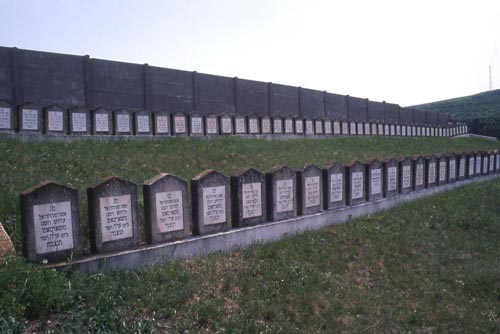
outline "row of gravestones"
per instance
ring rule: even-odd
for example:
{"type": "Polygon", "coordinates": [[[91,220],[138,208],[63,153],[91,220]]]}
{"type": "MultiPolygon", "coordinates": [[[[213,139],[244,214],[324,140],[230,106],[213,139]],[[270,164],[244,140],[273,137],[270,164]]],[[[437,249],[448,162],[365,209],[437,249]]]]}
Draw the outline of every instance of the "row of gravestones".
{"type": "Polygon", "coordinates": [[[396,136],[453,136],[468,133],[467,125],[456,125],[449,127],[445,127],[376,122],[362,122],[303,118],[258,116],[202,115],[196,112],[185,114],[181,112],[170,114],[166,112],[156,112],[152,114],[144,111],[131,112],[124,109],[113,111],[102,108],[91,111],[78,107],[67,110],[57,105],[53,105],[42,109],[32,103],[26,103],[19,107],[17,113],[13,112],[9,104],[0,101],[0,132],[39,133],[62,135],[66,134],[79,135],[102,135],[183,136],[239,135],[255,135],[278,134],[301,135],[373,135],[396,136]]]}
{"type": "MultiPolygon", "coordinates": [[[[240,171],[229,178],[215,171],[207,170],[191,179],[192,235],[200,235],[228,230],[232,227],[241,227],[289,219],[302,215],[316,214],[324,210],[332,210],[382,199],[492,173],[500,173],[500,152],[498,151],[409,157],[398,159],[392,158],[382,161],[375,159],[364,162],[354,161],[344,166],[336,161],[322,169],[310,164],[296,171],[283,166],[275,168],[264,174],[252,168],[240,171]]],[[[27,190],[20,195],[24,253],[30,261],[45,263],[79,257],[83,255],[79,219],[78,193],[76,189],[52,182],[46,182],[27,190]]],[[[132,249],[140,244],[140,232],[138,219],[137,188],[134,183],[112,177],[87,190],[91,247],[92,253],[100,253],[132,249]]],[[[188,199],[187,182],[169,174],[161,174],[143,183],[145,222],[144,227],[147,244],[155,244],[177,240],[189,236],[188,199]]]]}

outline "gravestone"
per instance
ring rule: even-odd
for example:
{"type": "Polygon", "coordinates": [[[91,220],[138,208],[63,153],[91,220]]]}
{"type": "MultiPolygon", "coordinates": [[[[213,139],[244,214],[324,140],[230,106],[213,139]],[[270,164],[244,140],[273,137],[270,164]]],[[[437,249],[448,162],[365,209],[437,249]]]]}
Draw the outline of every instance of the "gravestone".
{"type": "Polygon", "coordinates": [[[195,111],[189,114],[189,132],[190,136],[195,137],[204,135],[203,116],[199,113],[195,111]]]}
{"type": "Polygon", "coordinates": [[[493,151],[490,151],[488,152],[489,156],[489,173],[491,174],[495,172],[495,155],[493,151]]]}
{"type": "Polygon", "coordinates": [[[171,132],[170,117],[169,113],[165,111],[158,111],[153,114],[154,122],[154,134],[157,136],[166,136],[170,135],[171,132]]]}
{"type": "Polygon", "coordinates": [[[57,134],[62,135],[67,133],[67,117],[66,110],[57,104],[50,105],[52,106],[44,108],[44,122],[45,127],[44,132],[47,134],[57,134]]]}
{"type": "Polygon", "coordinates": [[[354,136],[357,134],[356,131],[356,122],[352,121],[350,121],[349,124],[349,135],[354,136]]]}
{"type": "Polygon", "coordinates": [[[426,173],[426,161],[424,157],[422,156],[415,156],[412,158],[413,164],[413,170],[414,188],[413,186],[414,191],[416,191],[423,190],[425,187],[426,173]]]}
{"type": "Polygon", "coordinates": [[[378,136],[383,136],[385,135],[384,130],[384,124],[382,123],[378,123],[378,130],[377,132],[378,136]]]}
{"type": "Polygon", "coordinates": [[[377,127],[378,127],[376,122],[372,122],[371,125],[371,135],[374,136],[378,135],[378,131],[377,127]]]}
{"type": "Polygon", "coordinates": [[[316,166],[310,164],[304,166],[297,171],[297,192],[298,214],[301,215],[305,215],[317,213],[323,211],[323,189],[322,170],[316,166]]]}
{"type": "Polygon", "coordinates": [[[15,114],[12,109],[11,105],[7,102],[2,100],[0,100],[0,133],[7,133],[14,132],[16,128],[16,123],[15,125],[16,119],[15,114]]]}
{"type": "Polygon", "coordinates": [[[81,239],[78,200],[78,190],[52,182],[47,181],[20,193],[21,213],[21,224],[23,240],[23,251],[28,260],[32,262],[49,263],[81,257],[82,253],[82,243],[81,239]]]}
{"type": "Polygon", "coordinates": [[[303,119],[299,118],[295,118],[294,122],[295,126],[295,133],[298,134],[304,134],[304,123],[303,119]]]}
{"type": "Polygon", "coordinates": [[[152,135],[152,120],[151,115],[149,112],[143,111],[136,111],[134,114],[134,133],[137,135],[152,135]]]}
{"type": "Polygon", "coordinates": [[[205,116],[205,132],[207,136],[214,136],[219,134],[218,122],[218,118],[217,115],[213,114],[209,114],[205,116]]]}
{"type": "Polygon", "coordinates": [[[390,124],[390,136],[394,136],[396,135],[395,130],[395,126],[394,124],[390,124]]]}
{"type": "Polygon", "coordinates": [[[420,137],[422,132],[420,131],[422,130],[421,126],[417,126],[416,129],[416,137],[420,137]]]}
{"type": "Polygon", "coordinates": [[[384,197],[393,197],[399,194],[399,181],[399,161],[393,157],[388,159],[384,160],[383,168],[384,192],[384,197]]]}
{"type": "Polygon", "coordinates": [[[266,174],[267,207],[268,221],[276,221],[294,218],[297,216],[297,203],[296,192],[297,188],[296,183],[296,176],[294,171],[285,166],[279,166],[274,168],[266,174]]]}
{"type": "Polygon", "coordinates": [[[438,157],[438,185],[443,185],[447,183],[448,171],[448,163],[446,155],[443,154],[438,157]]]}
{"type": "Polygon", "coordinates": [[[375,201],[379,200],[383,198],[384,182],[383,162],[376,159],[373,159],[366,162],[368,172],[367,175],[367,185],[368,197],[367,195],[369,201],[375,201]]]}
{"type": "Polygon", "coordinates": [[[332,121],[330,120],[325,120],[324,123],[324,131],[325,135],[332,135],[332,121]]]}
{"type": "Polygon", "coordinates": [[[68,110],[69,128],[69,133],[76,135],[88,135],[90,132],[90,118],[89,113],[86,108],[80,107],[75,107],[68,110]]]}
{"type": "Polygon", "coordinates": [[[341,134],[344,136],[348,136],[349,134],[349,130],[348,123],[349,125],[348,121],[342,121],[341,124],[341,134]]]}
{"type": "Polygon", "coordinates": [[[271,122],[271,118],[268,116],[264,116],[260,118],[261,124],[261,133],[264,134],[270,134],[272,133],[271,122]]]}
{"type": "Polygon", "coordinates": [[[417,135],[417,127],[413,125],[411,128],[411,135],[412,137],[416,137],[417,135]]]}
{"type": "Polygon", "coordinates": [[[336,137],[337,136],[341,135],[341,126],[340,121],[336,120],[334,120],[333,123],[333,133],[336,137]]]}
{"type": "Polygon", "coordinates": [[[347,199],[347,204],[352,206],[364,203],[366,202],[366,165],[359,161],[352,161],[347,164],[346,169],[346,173],[347,177],[346,179],[347,199]]]}
{"type": "Polygon", "coordinates": [[[487,152],[483,152],[481,153],[483,162],[482,163],[482,175],[486,175],[489,174],[489,156],[487,152]]]}
{"type": "Polygon", "coordinates": [[[413,162],[411,158],[409,157],[404,157],[400,162],[399,174],[400,176],[399,183],[400,187],[399,190],[402,194],[411,192],[413,188],[413,162]]]}
{"type": "Polygon", "coordinates": [[[245,116],[240,115],[239,115],[234,116],[235,127],[234,125],[235,130],[235,134],[239,135],[243,135],[247,134],[246,121],[246,120],[245,116]]]}
{"type": "Polygon", "coordinates": [[[260,134],[259,124],[259,120],[257,116],[248,116],[247,118],[248,126],[248,130],[249,134],[253,135],[257,135],[260,134]]]}
{"type": "Polygon", "coordinates": [[[286,117],[284,120],[284,133],[287,134],[293,134],[294,132],[294,119],[290,117],[286,117]]]}
{"type": "Polygon", "coordinates": [[[500,153],[497,149],[495,155],[496,158],[495,161],[496,161],[495,166],[495,170],[498,174],[500,171],[500,153]]]}
{"type": "Polygon", "coordinates": [[[364,124],[364,134],[368,136],[372,135],[371,134],[370,123],[366,122],[364,124]]]}
{"type": "Polygon", "coordinates": [[[468,155],[467,175],[467,177],[468,179],[476,177],[475,176],[475,154],[472,152],[471,151],[468,155]]]}
{"type": "Polygon", "coordinates": [[[132,118],[130,112],[124,109],[123,109],[118,110],[113,112],[114,124],[114,131],[115,135],[128,135],[132,134],[133,125],[132,122],[132,118]]]}
{"type": "Polygon", "coordinates": [[[448,183],[452,183],[456,181],[457,179],[457,156],[453,153],[449,153],[446,157],[448,161],[448,183]]]}
{"type": "Polygon", "coordinates": [[[400,124],[396,124],[396,136],[401,136],[401,126],[400,124]]]}
{"type": "Polygon", "coordinates": [[[0,262],[1,264],[2,260],[10,256],[15,256],[16,254],[13,244],[9,236],[5,230],[2,224],[0,222],[0,262]]]}
{"type": "Polygon", "coordinates": [[[386,136],[390,136],[390,125],[386,123],[385,125],[384,123],[384,135],[386,136]]]}
{"type": "Polygon", "coordinates": [[[314,122],[314,133],[317,135],[322,135],[324,133],[323,124],[323,120],[321,119],[315,119],[314,122]]]}
{"type": "Polygon", "coordinates": [[[220,133],[223,135],[232,135],[233,133],[233,121],[231,116],[226,114],[224,114],[219,116],[219,121],[220,133]]]}
{"type": "Polygon", "coordinates": [[[464,152],[463,152],[457,157],[458,163],[458,174],[457,179],[459,180],[463,180],[466,178],[467,174],[467,154],[464,152]]]}
{"type": "Polygon", "coordinates": [[[345,167],[338,162],[332,162],[325,166],[322,171],[323,177],[323,200],[324,204],[323,208],[326,210],[342,208],[346,205],[346,195],[345,191],[346,179],[346,174],[345,167]]]}
{"type": "Polygon", "coordinates": [[[437,185],[438,169],[438,159],[433,155],[426,157],[426,173],[427,177],[426,182],[426,187],[429,188],[433,187],[437,185]]]}
{"type": "Polygon", "coordinates": [[[475,155],[475,164],[476,162],[475,169],[475,176],[480,176],[482,173],[482,168],[481,170],[482,162],[482,156],[480,152],[476,152],[475,155]]]}
{"type": "Polygon", "coordinates": [[[429,137],[430,135],[430,127],[426,127],[426,136],[429,137]]]}
{"type": "Polygon", "coordinates": [[[92,112],[92,133],[95,135],[110,135],[113,133],[112,120],[112,114],[109,110],[102,108],[98,108],[92,112]]]}
{"type": "Polygon", "coordinates": [[[310,136],[313,135],[314,135],[314,127],[313,120],[309,118],[305,118],[304,120],[305,126],[305,134],[310,136]]]}
{"type": "Polygon", "coordinates": [[[231,184],[232,219],[232,223],[234,227],[243,227],[265,223],[267,215],[266,206],[266,187],[264,174],[252,168],[239,170],[237,173],[230,178],[231,184]]]}
{"type": "Polygon", "coordinates": [[[402,137],[406,137],[407,135],[407,127],[406,125],[402,125],[401,128],[401,135],[402,137]]]}
{"type": "Polygon", "coordinates": [[[19,132],[24,133],[41,133],[42,125],[42,119],[40,110],[38,106],[33,103],[29,102],[24,104],[19,107],[19,121],[18,119],[19,132]]]}
{"type": "Polygon", "coordinates": [[[229,178],[213,170],[206,170],[196,176],[191,181],[192,210],[193,228],[193,235],[200,235],[210,233],[214,233],[228,230],[231,226],[231,210],[230,187],[229,178]]]}
{"type": "Polygon", "coordinates": [[[283,132],[283,122],[280,116],[274,116],[273,119],[273,134],[282,134],[283,132]]]}
{"type": "Polygon", "coordinates": [[[406,130],[407,136],[412,136],[412,127],[411,125],[407,125],[406,130]]]}
{"type": "Polygon", "coordinates": [[[363,122],[357,122],[357,135],[364,135],[364,133],[363,122]]]}
{"type": "Polygon", "coordinates": [[[140,240],[140,233],[138,220],[137,197],[137,188],[135,184],[115,177],[109,177],[93,187],[87,189],[91,249],[93,253],[98,253],[125,250],[137,246],[140,240]]]}
{"type": "Polygon", "coordinates": [[[155,244],[165,242],[181,239],[189,236],[188,200],[187,187],[187,182],[171,174],[162,173],[151,179],[144,182],[143,187],[144,203],[145,231],[146,241],[151,244],[155,244]]]}

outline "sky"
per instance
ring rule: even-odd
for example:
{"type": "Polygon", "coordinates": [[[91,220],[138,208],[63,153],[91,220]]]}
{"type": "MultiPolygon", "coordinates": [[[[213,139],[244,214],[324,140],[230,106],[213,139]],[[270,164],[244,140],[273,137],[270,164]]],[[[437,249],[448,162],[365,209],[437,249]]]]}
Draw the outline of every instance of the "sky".
{"type": "Polygon", "coordinates": [[[473,94],[489,90],[489,68],[491,64],[493,89],[500,89],[500,1],[480,0],[469,1],[427,0],[372,1],[268,0],[121,0],[37,0],[0,0],[0,46],[70,54],[163,67],[297,86],[393,103],[407,106],[473,94]]]}

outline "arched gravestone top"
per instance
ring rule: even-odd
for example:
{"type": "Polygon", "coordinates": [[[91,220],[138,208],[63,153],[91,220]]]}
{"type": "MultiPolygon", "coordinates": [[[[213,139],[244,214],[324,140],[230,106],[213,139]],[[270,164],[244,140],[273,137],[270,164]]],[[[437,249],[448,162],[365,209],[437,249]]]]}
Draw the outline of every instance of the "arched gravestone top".
{"type": "Polygon", "coordinates": [[[125,250],[137,246],[140,240],[140,235],[137,208],[137,186],[133,183],[113,176],[105,179],[96,185],[87,190],[89,213],[89,223],[91,235],[91,247],[93,252],[103,252],[125,250]]]}
{"type": "Polygon", "coordinates": [[[296,172],[285,166],[276,166],[266,173],[267,206],[268,218],[269,221],[276,221],[293,218],[297,216],[297,204],[296,191],[297,187],[296,182],[296,172]]]}
{"type": "Polygon", "coordinates": [[[205,170],[191,179],[192,208],[193,230],[193,234],[196,235],[219,232],[227,230],[231,227],[231,211],[230,188],[229,178],[222,174],[213,170],[205,170]]]}
{"type": "Polygon", "coordinates": [[[16,114],[11,105],[11,104],[4,100],[0,100],[0,133],[3,132],[14,132],[17,127],[16,124],[17,119],[16,114]]]}
{"type": "Polygon", "coordinates": [[[92,111],[92,132],[94,135],[97,134],[109,135],[113,133],[113,127],[112,112],[109,110],[102,107],[98,107],[92,111]]]}
{"type": "Polygon", "coordinates": [[[78,258],[82,253],[82,244],[81,240],[77,190],[51,181],[45,181],[20,193],[21,211],[21,223],[23,238],[23,252],[29,261],[43,263],[61,261],[70,258],[78,258]]]}
{"type": "Polygon", "coordinates": [[[326,210],[340,208],[346,206],[346,193],[345,189],[346,181],[346,169],[340,162],[336,161],[332,161],[323,167],[323,195],[324,209],[326,210]]]}
{"type": "Polygon", "coordinates": [[[312,214],[320,212],[323,210],[323,189],[322,170],[318,167],[312,164],[307,164],[297,170],[297,192],[298,214],[303,215],[312,214]]]}
{"type": "Polygon", "coordinates": [[[187,185],[186,181],[168,173],[162,173],[142,183],[143,185],[145,226],[146,242],[153,244],[181,239],[189,236],[189,226],[188,203],[187,185]]]}
{"type": "Polygon", "coordinates": [[[41,112],[39,106],[34,103],[30,102],[26,102],[18,107],[18,128],[19,132],[26,133],[41,133],[43,126],[42,121],[42,117],[41,112]]]}
{"type": "Polygon", "coordinates": [[[259,171],[253,168],[247,168],[236,171],[230,179],[231,183],[232,222],[234,227],[238,227],[249,226],[264,223],[267,217],[266,188],[265,179],[265,175],[259,171]]]}

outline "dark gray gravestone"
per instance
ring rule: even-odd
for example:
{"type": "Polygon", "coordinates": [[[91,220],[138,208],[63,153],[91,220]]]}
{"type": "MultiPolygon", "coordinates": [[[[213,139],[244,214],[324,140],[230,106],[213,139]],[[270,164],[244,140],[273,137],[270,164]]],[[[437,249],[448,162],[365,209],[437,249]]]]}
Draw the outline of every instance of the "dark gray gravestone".
{"type": "Polygon", "coordinates": [[[480,176],[482,172],[481,165],[482,167],[482,155],[480,152],[476,152],[475,155],[475,176],[480,176]]]}
{"type": "Polygon", "coordinates": [[[44,126],[45,124],[44,132],[47,134],[57,134],[62,135],[67,133],[67,114],[65,109],[57,104],[50,105],[52,106],[44,108],[44,126]]]}
{"type": "Polygon", "coordinates": [[[246,120],[245,116],[240,115],[236,115],[235,117],[234,115],[234,120],[235,126],[234,124],[235,134],[242,135],[247,134],[246,120]]]}
{"type": "Polygon", "coordinates": [[[138,111],[134,113],[134,133],[137,135],[152,135],[152,120],[151,115],[149,112],[143,111],[138,111]]]}
{"type": "Polygon", "coordinates": [[[399,191],[399,161],[394,158],[389,158],[384,161],[384,177],[383,175],[384,183],[384,193],[385,197],[393,197],[397,195],[399,191]]]}
{"type": "Polygon", "coordinates": [[[272,120],[272,126],[273,134],[282,134],[283,132],[283,123],[282,118],[278,116],[274,116],[272,120]]]}
{"type": "Polygon", "coordinates": [[[189,234],[188,204],[187,185],[186,181],[169,174],[162,173],[151,179],[144,182],[143,186],[144,204],[145,230],[146,241],[151,244],[166,242],[186,238],[189,234]]]}
{"type": "Polygon", "coordinates": [[[401,125],[401,135],[402,137],[406,137],[407,135],[407,125],[401,125]]]}
{"type": "Polygon", "coordinates": [[[332,121],[328,119],[324,120],[324,134],[328,136],[331,136],[332,134],[332,121]]]}
{"type": "Polygon", "coordinates": [[[364,135],[364,129],[363,122],[359,121],[357,123],[357,135],[361,136],[364,135]]]}
{"type": "Polygon", "coordinates": [[[395,124],[390,124],[390,136],[394,136],[396,135],[395,130],[395,124]]]}
{"type": "Polygon", "coordinates": [[[297,217],[296,178],[295,172],[287,167],[283,166],[279,166],[272,169],[270,172],[266,173],[267,208],[268,220],[271,221],[277,221],[297,217]]]}
{"type": "Polygon", "coordinates": [[[204,135],[203,116],[199,113],[195,111],[196,112],[192,112],[189,116],[189,135],[193,137],[199,136],[203,136],[204,135]]]}
{"type": "Polygon", "coordinates": [[[364,135],[367,136],[371,136],[371,129],[370,124],[371,123],[367,122],[362,123],[364,124],[364,135]]]}
{"type": "Polygon", "coordinates": [[[495,156],[494,152],[490,150],[489,152],[488,150],[489,158],[489,173],[491,174],[495,172],[495,156]]]}
{"type": "Polygon", "coordinates": [[[496,173],[500,173],[500,154],[499,150],[495,150],[495,171],[496,173]]]}
{"type": "Polygon", "coordinates": [[[411,158],[409,157],[404,157],[400,162],[400,166],[399,173],[400,177],[399,181],[400,187],[400,193],[408,193],[412,191],[413,187],[413,162],[411,158]]]}
{"type": "Polygon", "coordinates": [[[21,213],[21,223],[23,239],[23,252],[29,261],[46,263],[59,261],[79,257],[82,253],[82,244],[81,240],[78,201],[78,190],[52,182],[45,182],[20,193],[21,213]]]}
{"type": "Polygon", "coordinates": [[[448,183],[452,183],[456,181],[457,179],[457,167],[458,163],[457,156],[453,153],[449,153],[446,157],[448,161],[448,183]]]}
{"type": "Polygon", "coordinates": [[[426,161],[424,157],[422,156],[415,156],[412,158],[413,164],[413,173],[414,185],[413,189],[416,191],[422,190],[425,188],[426,180],[426,161]]]}
{"type": "Polygon", "coordinates": [[[316,118],[314,121],[314,133],[317,135],[323,135],[324,133],[324,127],[323,120],[319,118],[316,118]]]}
{"type": "Polygon", "coordinates": [[[390,124],[386,123],[384,123],[384,136],[389,136],[391,135],[390,128],[390,124]]]}
{"type": "Polygon", "coordinates": [[[68,110],[69,128],[69,133],[76,135],[86,135],[90,133],[90,117],[89,113],[86,108],[80,107],[75,107],[68,110]]]}
{"type": "Polygon", "coordinates": [[[323,191],[322,170],[314,165],[306,165],[297,171],[297,193],[298,215],[305,215],[317,213],[323,211],[323,191]]]}
{"type": "Polygon", "coordinates": [[[396,136],[401,136],[401,126],[400,124],[396,124],[396,136]]]}
{"type": "Polygon", "coordinates": [[[14,132],[16,128],[16,123],[15,125],[16,119],[15,114],[12,109],[11,105],[7,102],[2,100],[0,100],[0,133],[3,132],[5,133],[14,132]]]}
{"type": "Polygon", "coordinates": [[[359,161],[352,161],[347,164],[346,169],[346,188],[347,192],[346,196],[347,200],[347,204],[351,206],[361,204],[366,202],[366,165],[359,161]]]}
{"type": "Polygon", "coordinates": [[[284,122],[284,133],[287,134],[293,134],[294,132],[294,119],[291,117],[285,117],[284,122]]]}
{"type": "Polygon", "coordinates": [[[294,130],[295,134],[299,134],[300,135],[304,134],[304,120],[301,118],[295,118],[294,121],[294,130]]]}
{"type": "Polygon", "coordinates": [[[466,153],[465,152],[461,152],[457,157],[457,161],[458,165],[457,170],[457,180],[464,180],[467,176],[467,160],[468,158],[466,153]]]}
{"type": "Polygon", "coordinates": [[[135,184],[115,177],[109,177],[93,187],[87,189],[89,213],[90,238],[92,253],[98,253],[123,250],[132,248],[138,245],[140,238],[137,207],[137,188],[135,184]]]}
{"type": "Polygon", "coordinates": [[[448,160],[445,154],[441,154],[438,158],[438,185],[443,185],[447,183],[448,181],[448,160]]]}
{"type": "Polygon", "coordinates": [[[154,134],[157,136],[169,136],[171,133],[171,128],[170,115],[168,112],[164,111],[158,111],[153,114],[154,124],[154,134]]]}
{"type": "Polygon", "coordinates": [[[430,188],[436,186],[438,181],[438,159],[433,155],[426,157],[426,176],[427,174],[426,183],[426,188],[430,188]]]}
{"type": "Polygon", "coordinates": [[[341,163],[337,162],[332,162],[323,168],[323,195],[324,209],[327,210],[341,208],[346,205],[346,169],[341,163]]]}
{"type": "Polygon", "coordinates": [[[384,128],[385,126],[383,122],[378,122],[377,127],[378,127],[378,131],[377,132],[378,136],[383,136],[385,135],[384,128]]]}
{"type": "Polygon", "coordinates": [[[304,118],[305,131],[305,135],[311,136],[314,135],[314,123],[312,119],[308,118],[304,118]]]}
{"type": "Polygon", "coordinates": [[[180,112],[176,112],[171,115],[171,130],[174,136],[187,136],[189,132],[190,127],[188,123],[188,119],[187,115],[182,112],[178,111],[180,112]]]}
{"type": "Polygon", "coordinates": [[[271,118],[268,116],[262,116],[260,119],[261,129],[261,133],[264,134],[270,134],[272,133],[271,118]]]}
{"type": "Polygon", "coordinates": [[[373,159],[366,162],[368,172],[367,173],[367,197],[368,201],[375,201],[379,200],[383,198],[384,182],[383,162],[376,159],[373,159]]]}
{"type": "Polygon", "coordinates": [[[372,136],[374,136],[378,135],[378,126],[376,122],[373,122],[369,125],[371,126],[371,130],[370,132],[372,136]]]}
{"type": "Polygon", "coordinates": [[[471,152],[467,154],[467,178],[470,179],[475,177],[475,154],[472,152],[471,152]]]}
{"type": "Polygon", "coordinates": [[[219,126],[221,135],[232,135],[234,131],[233,130],[233,120],[231,115],[224,114],[219,116],[219,126]]]}
{"type": "Polygon", "coordinates": [[[213,114],[209,114],[205,116],[205,132],[207,136],[211,136],[218,135],[219,133],[218,123],[218,119],[217,115],[213,114]]]}
{"type": "Polygon", "coordinates": [[[19,107],[18,122],[19,132],[24,133],[41,133],[42,125],[42,119],[40,110],[38,106],[33,103],[29,102],[24,104],[19,107]]]}
{"type": "Polygon", "coordinates": [[[251,115],[247,117],[247,121],[248,133],[252,135],[256,135],[260,134],[259,120],[258,116],[252,115],[251,115]]]}
{"type": "Polygon", "coordinates": [[[356,131],[356,122],[354,121],[350,121],[349,124],[349,135],[352,136],[356,136],[357,132],[356,131]]]}
{"type": "Polygon", "coordinates": [[[109,110],[102,108],[98,108],[92,112],[92,133],[95,135],[110,135],[113,133],[112,118],[112,114],[109,110]]]}
{"type": "Polygon", "coordinates": [[[487,152],[483,151],[482,153],[481,151],[482,161],[482,175],[486,175],[489,174],[489,155],[487,152]]]}
{"type": "Polygon", "coordinates": [[[341,134],[344,136],[348,136],[349,134],[349,122],[344,120],[341,123],[341,134]]]}
{"type": "Polygon", "coordinates": [[[241,170],[231,177],[231,191],[232,213],[232,223],[234,227],[241,227],[259,224],[266,222],[267,213],[266,208],[266,191],[265,178],[264,174],[252,168],[241,170]]]}
{"type": "Polygon", "coordinates": [[[333,132],[334,136],[340,136],[341,134],[341,122],[338,120],[334,120],[333,123],[333,132]]]}
{"type": "Polygon", "coordinates": [[[192,209],[193,229],[193,234],[196,235],[219,232],[228,230],[231,226],[231,206],[229,178],[213,170],[206,170],[194,177],[191,181],[192,209]]]}
{"type": "Polygon", "coordinates": [[[114,126],[114,134],[117,135],[131,135],[133,130],[133,121],[131,112],[125,109],[121,109],[113,112],[114,126]]]}

